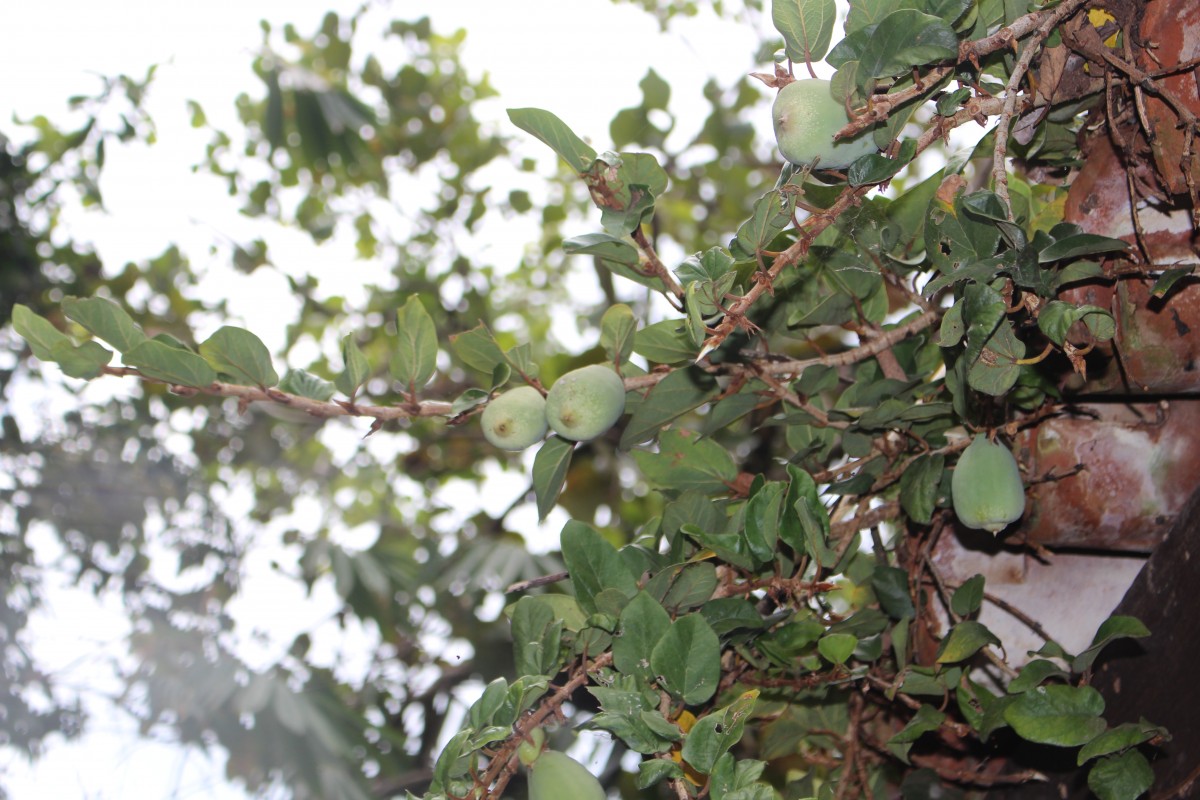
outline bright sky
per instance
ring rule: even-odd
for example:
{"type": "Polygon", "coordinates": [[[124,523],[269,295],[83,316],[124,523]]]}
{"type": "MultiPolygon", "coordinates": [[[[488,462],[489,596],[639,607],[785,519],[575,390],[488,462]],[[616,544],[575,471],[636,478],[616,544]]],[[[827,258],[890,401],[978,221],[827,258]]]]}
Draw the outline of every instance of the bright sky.
{"type": "MultiPolygon", "coordinates": [[[[215,234],[247,239],[263,232],[238,214],[218,181],[191,173],[190,167],[201,160],[207,135],[190,129],[185,100],[198,100],[217,128],[236,129],[232,100],[239,91],[259,91],[249,65],[261,38],[257,20],[294,23],[301,32],[313,31],[328,8],[347,15],[358,3],[300,0],[202,4],[131,0],[114,3],[73,2],[8,4],[0,34],[0,129],[18,139],[22,133],[10,120],[40,114],[62,120],[68,96],[95,92],[98,74],[142,76],[150,63],[160,64],[148,107],[158,126],[159,144],[111,151],[102,186],[110,214],[68,214],[66,226],[76,240],[93,242],[105,262],[113,266],[156,255],[174,241],[202,265],[215,234]]],[[[691,136],[708,106],[699,91],[711,76],[724,85],[763,65],[751,61],[770,20],[746,20],[744,25],[713,24],[712,19],[680,20],[669,34],[661,34],[652,18],[630,5],[615,6],[607,0],[507,0],[405,0],[380,9],[407,20],[429,14],[436,30],[468,29],[465,63],[474,75],[488,72],[501,97],[480,107],[486,122],[515,135],[503,112],[506,107],[539,106],[554,110],[582,135],[604,148],[610,116],[641,99],[637,84],[651,65],[671,83],[680,136],[691,136]],[[584,35],[607,40],[598,47],[584,35]]],[[[92,704],[93,731],[74,744],[52,742],[47,754],[32,766],[0,751],[0,785],[16,800],[27,797],[153,800],[157,798],[241,798],[244,794],[223,781],[223,758],[139,739],[127,720],[99,704],[92,704]]],[[[38,619],[33,646],[43,664],[77,687],[115,691],[102,666],[104,657],[119,658],[127,631],[119,608],[105,608],[91,593],[63,585],[53,593],[53,607],[38,619]]],[[[293,588],[272,585],[235,610],[251,629],[277,628],[276,608],[289,607],[289,630],[274,630],[275,645],[328,618],[331,597],[304,598],[293,588]]],[[[269,269],[248,276],[217,273],[204,290],[241,297],[233,312],[271,344],[270,327],[282,323],[260,312],[286,303],[286,283],[269,269]]],[[[305,236],[275,230],[268,236],[273,258],[291,270],[321,274],[353,259],[352,243],[336,241],[318,250],[305,236]]],[[[332,646],[345,654],[369,644],[367,637],[350,635],[332,646]]],[[[52,536],[34,534],[46,559],[53,559],[52,536]]],[[[270,659],[269,647],[247,653],[248,658],[270,659]]],[[[532,142],[529,153],[544,158],[544,146],[532,142]]]]}

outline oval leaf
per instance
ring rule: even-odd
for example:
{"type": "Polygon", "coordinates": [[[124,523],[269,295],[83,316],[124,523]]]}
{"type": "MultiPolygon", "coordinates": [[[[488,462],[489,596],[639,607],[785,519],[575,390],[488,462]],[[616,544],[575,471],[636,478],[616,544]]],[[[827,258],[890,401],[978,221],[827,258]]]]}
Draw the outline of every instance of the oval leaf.
{"type": "Polygon", "coordinates": [[[143,375],[176,385],[200,388],[206,387],[218,380],[217,372],[203,357],[191,352],[171,345],[157,339],[152,339],[144,342],[123,355],[122,359],[125,364],[137,368],[143,375]]]}
{"type": "Polygon", "coordinates": [[[97,337],[107,342],[121,353],[127,352],[147,339],[146,335],[125,310],[109,299],[99,297],[79,298],[67,297],[62,302],[62,307],[65,314],[97,337]]]}
{"type": "Polygon", "coordinates": [[[544,520],[555,505],[560,492],[565,481],[575,447],[575,443],[557,436],[550,436],[544,443],[535,456],[532,471],[532,478],[540,521],[544,520]]]}
{"type": "Polygon", "coordinates": [[[435,372],[438,347],[436,327],[431,317],[417,296],[412,294],[397,313],[397,323],[398,341],[389,364],[389,369],[393,377],[403,385],[408,392],[414,393],[428,382],[435,372]]]}
{"type": "Polygon", "coordinates": [[[231,326],[224,326],[216,331],[211,337],[200,345],[200,354],[215,370],[228,376],[233,383],[256,386],[263,388],[274,386],[278,383],[278,376],[273,367],[269,351],[259,338],[248,330],[231,326]]]}
{"type": "Polygon", "coordinates": [[[663,635],[651,654],[650,664],[655,675],[661,679],[668,692],[690,704],[699,704],[711,698],[716,691],[720,676],[720,644],[717,636],[701,615],[694,613],[678,618],[663,635]]]}
{"type": "Polygon", "coordinates": [[[1006,709],[1004,715],[1005,720],[1021,738],[1037,743],[1071,747],[1085,744],[1104,732],[1106,724],[1100,716],[1104,710],[1104,700],[1098,691],[1089,686],[1048,685],[1038,687],[1017,697],[1006,709]]]}

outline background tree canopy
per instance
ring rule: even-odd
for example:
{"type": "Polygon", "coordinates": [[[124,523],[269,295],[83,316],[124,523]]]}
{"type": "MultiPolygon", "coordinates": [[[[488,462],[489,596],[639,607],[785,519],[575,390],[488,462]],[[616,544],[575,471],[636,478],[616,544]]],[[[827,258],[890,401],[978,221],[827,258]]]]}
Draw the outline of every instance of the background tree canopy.
{"type": "MultiPolygon", "coordinates": [[[[102,207],[106,152],[157,136],[144,104],[156,75],[106,77],[97,93],[70,99],[83,122],[69,129],[33,116],[27,145],[0,139],[0,284],[4,397],[82,390],[65,415],[33,431],[4,409],[0,504],[4,604],[0,608],[0,744],[35,757],[51,734],[77,735],[88,724],[77,696],[61,690],[23,644],[30,615],[43,603],[47,545],[74,582],[121,602],[132,624],[115,700],[144,730],[228,754],[227,774],[256,794],[281,789],[293,797],[499,798],[527,793],[544,800],[557,779],[585,794],[591,779],[538,752],[544,743],[588,760],[609,796],[736,799],[977,796],[1065,775],[1106,800],[1146,794],[1171,737],[1159,720],[1109,718],[1092,676],[1110,644],[1151,634],[1135,616],[1113,614],[1073,643],[997,593],[977,558],[1053,558],[1055,546],[1149,551],[1192,490],[1181,447],[1149,481],[1120,485],[1130,517],[1068,523],[1060,509],[1086,509],[1106,462],[1052,464],[1047,444],[1078,423],[1102,441],[1119,408],[1186,428],[1188,404],[1155,407],[1160,396],[1195,393],[1189,371],[1197,101],[1176,83],[1196,68],[1160,27],[1175,12],[1132,3],[923,0],[853,2],[843,20],[831,0],[703,4],[729,19],[768,14],[775,36],[754,57],[758,74],[684,98],[652,68],[606,130],[574,131],[547,96],[540,107],[509,108],[503,130],[480,124],[476,111],[496,90],[462,65],[465,32],[437,30],[429,19],[390,18],[369,4],[308,30],[264,25],[253,85],[237,98],[238,127],[219,130],[195,102],[189,118],[209,140],[196,168],[221,179],[244,216],[304,233],[313,246],[351,236],[360,258],[391,266],[365,282],[348,263],[345,288],[278,266],[265,238],[215,240],[212,252],[242,274],[279,270],[292,312],[278,347],[237,323],[227,298],[199,290],[207,275],[174,246],[141,263],[105,264],[58,225],[67,202],[102,207]],[[573,370],[596,363],[617,372],[626,396],[618,424],[586,442],[553,432],[524,453],[499,450],[485,439],[479,417],[515,386],[545,392],[573,370]],[[271,570],[313,592],[332,592],[351,653],[317,646],[306,630],[268,664],[249,663],[232,609],[257,575],[262,542],[273,542],[271,570]],[[832,98],[849,112],[821,136],[863,137],[868,153],[848,164],[782,162],[771,133],[769,99],[822,61],[832,98]],[[999,608],[1039,639],[1028,655],[981,620],[999,608]],[[944,145],[956,128],[981,125],[982,139],[962,152],[944,145]],[[706,108],[694,136],[675,131],[682,104],[706,108]],[[997,462],[960,458],[972,440],[995,447],[997,462]],[[522,155],[539,140],[556,162],[522,155]]],[[[666,30],[698,3],[639,2],[666,30]]],[[[581,57],[601,59],[605,32],[580,30],[581,57]]]]}

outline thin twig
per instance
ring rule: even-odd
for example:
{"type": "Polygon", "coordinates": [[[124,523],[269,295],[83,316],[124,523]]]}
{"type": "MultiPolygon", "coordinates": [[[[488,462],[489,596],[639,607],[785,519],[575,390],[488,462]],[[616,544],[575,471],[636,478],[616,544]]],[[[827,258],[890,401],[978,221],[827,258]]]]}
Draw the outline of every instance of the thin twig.
{"type": "Polygon", "coordinates": [[[391,420],[421,417],[450,416],[452,412],[452,403],[440,401],[423,401],[419,403],[390,406],[363,405],[349,402],[321,401],[289,393],[276,389],[240,385],[216,381],[200,388],[176,384],[146,375],[132,367],[106,367],[102,369],[103,374],[124,377],[135,377],[146,383],[166,385],[175,393],[184,396],[203,394],[236,398],[242,403],[269,402],[298,410],[320,419],[344,416],[355,417],[370,417],[380,420],[391,420]]]}
{"type": "Polygon", "coordinates": [[[1075,13],[1090,0],[1066,0],[1062,4],[1051,10],[1039,24],[1015,63],[1005,90],[1003,111],[1000,115],[995,131],[993,174],[995,192],[1004,203],[1009,220],[1013,218],[1010,201],[1007,172],[1007,144],[1011,122],[1016,113],[1016,106],[1020,94],[1018,90],[1035,56],[1042,51],[1040,46],[1065,19],[1075,13]]]}
{"type": "Polygon", "coordinates": [[[530,589],[552,584],[566,580],[569,576],[568,571],[562,571],[510,584],[505,590],[505,594],[518,593],[526,592],[530,589]]]}
{"type": "Polygon", "coordinates": [[[1025,625],[1047,643],[1058,645],[1057,641],[1046,631],[1042,625],[1019,609],[1002,599],[988,592],[983,593],[984,599],[1006,612],[1025,625]]]}
{"type": "Polygon", "coordinates": [[[667,290],[677,298],[681,299],[684,295],[684,291],[670,270],[664,265],[646,236],[644,230],[639,226],[632,232],[632,237],[647,260],[647,265],[653,274],[661,280],[667,290]]]}

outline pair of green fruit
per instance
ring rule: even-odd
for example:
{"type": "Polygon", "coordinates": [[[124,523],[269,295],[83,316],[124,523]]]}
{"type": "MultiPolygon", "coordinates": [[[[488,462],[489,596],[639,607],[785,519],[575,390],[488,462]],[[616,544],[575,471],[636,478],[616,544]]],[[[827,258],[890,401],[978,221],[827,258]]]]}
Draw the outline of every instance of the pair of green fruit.
{"type": "Polygon", "coordinates": [[[622,378],[605,365],[594,364],[565,373],[553,384],[545,397],[532,386],[522,386],[506,391],[490,402],[481,415],[483,434],[492,445],[504,450],[517,451],[527,448],[543,439],[549,428],[565,439],[576,441],[588,441],[601,435],[612,427],[625,410],[625,388],[622,378]]]}

